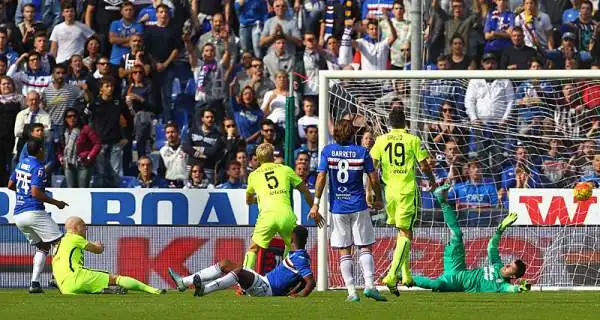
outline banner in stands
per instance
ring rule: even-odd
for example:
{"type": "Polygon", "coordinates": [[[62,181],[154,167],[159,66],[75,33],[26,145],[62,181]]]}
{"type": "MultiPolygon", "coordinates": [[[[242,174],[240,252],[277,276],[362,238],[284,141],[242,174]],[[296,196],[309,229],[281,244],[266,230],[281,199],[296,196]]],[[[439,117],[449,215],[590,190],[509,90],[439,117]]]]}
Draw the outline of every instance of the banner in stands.
{"type": "Polygon", "coordinates": [[[600,190],[594,189],[593,194],[587,201],[578,201],[574,199],[572,189],[511,189],[509,195],[510,211],[516,211],[519,215],[516,225],[600,225],[600,190]]]}
{"type": "MultiPolygon", "coordinates": [[[[105,245],[105,251],[102,255],[86,254],[85,263],[87,267],[135,277],[158,287],[172,288],[173,284],[168,275],[167,268],[171,267],[179,273],[186,275],[211,265],[224,258],[241,263],[252,232],[252,227],[146,226],[101,225],[88,227],[88,239],[102,241],[105,245]]],[[[525,277],[537,285],[550,286],[583,286],[596,285],[600,279],[600,248],[596,239],[599,229],[596,225],[572,228],[556,227],[531,227],[510,228],[503,237],[499,249],[504,262],[522,258],[528,265],[525,277]]],[[[29,281],[34,250],[14,225],[0,225],[0,287],[26,287],[29,281]]],[[[438,277],[443,271],[443,258],[444,244],[449,240],[449,230],[444,227],[416,228],[411,251],[411,267],[414,274],[438,277]]],[[[467,268],[483,267],[487,262],[487,245],[496,228],[468,228],[463,228],[467,268]]],[[[379,228],[375,229],[377,241],[373,247],[377,276],[384,274],[388,268],[396,241],[394,228],[379,228]]],[[[342,287],[343,281],[339,268],[339,258],[334,250],[329,250],[329,287],[342,287]]],[[[311,227],[307,248],[312,260],[312,271],[317,273],[317,228],[311,227]]],[[[356,279],[361,285],[362,277],[356,253],[356,279]]],[[[47,267],[41,281],[45,285],[50,275],[47,267]]]]}
{"type": "MultiPolygon", "coordinates": [[[[180,225],[254,225],[258,215],[258,209],[256,205],[247,206],[245,202],[245,190],[226,190],[214,189],[210,190],[134,189],[83,189],[49,188],[48,191],[57,199],[67,202],[69,206],[61,210],[51,205],[46,205],[46,210],[52,213],[52,217],[59,223],[63,223],[68,216],[80,216],[86,223],[97,224],[132,224],[155,225],[175,224],[180,225]]],[[[12,214],[15,203],[15,193],[5,188],[0,188],[0,224],[13,223],[12,214]]],[[[294,190],[294,211],[298,216],[298,223],[305,225],[314,225],[313,221],[308,221],[307,216],[310,208],[299,192],[294,190]]]]}

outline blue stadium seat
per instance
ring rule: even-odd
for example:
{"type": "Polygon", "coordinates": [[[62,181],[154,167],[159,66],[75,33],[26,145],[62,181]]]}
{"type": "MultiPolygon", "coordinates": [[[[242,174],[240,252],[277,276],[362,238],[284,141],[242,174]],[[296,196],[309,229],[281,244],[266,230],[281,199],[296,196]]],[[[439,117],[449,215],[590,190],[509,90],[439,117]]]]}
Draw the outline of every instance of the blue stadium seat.
{"type": "Polygon", "coordinates": [[[153,173],[156,174],[157,174],[160,161],[160,153],[158,152],[153,152],[149,154],[149,156],[152,162],[153,173]]]}
{"type": "Polygon", "coordinates": [[[126,188],[129,186],[130,182],[137,178],[136,177],[130,176],[122,176],[120,179],[120,188],[126,188]]]}
{"type": "Polygon", "coordinates": [[[166,137],[164,127],[161,123],[158,123],[154,125],[155,133],[155,139],[154,143],[153,150],[157,150],[161,148],[166,142],[166,137]]]}

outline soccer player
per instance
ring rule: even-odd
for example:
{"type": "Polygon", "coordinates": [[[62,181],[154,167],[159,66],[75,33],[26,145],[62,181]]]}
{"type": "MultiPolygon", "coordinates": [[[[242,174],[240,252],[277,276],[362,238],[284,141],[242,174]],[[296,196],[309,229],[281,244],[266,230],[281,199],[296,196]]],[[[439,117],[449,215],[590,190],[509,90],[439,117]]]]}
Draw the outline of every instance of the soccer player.
{"type": "Polygon", "coordinates": [[[392,294],[399,295],[397,287],[399,269],[401,269],[403,284],[407,285],[411,283],[411,273],[409,267],[409,258],[413,227],[417,217],[417,202],[419,198],[416,176],[416,164],[419,163],[422,171],[430,181],[430,185],[433,191],[438,186],[427,161],[428,153],[422,144],[420,138],[409,133],[405,130],[406,120],[402,107],[397,107],[392,109],[389,115],[389,123],[392,128],[390,132],[378,137],[370,153],[374,161],[375,168],[381,167],[382,179],[385,185],[385,194],[387,218],[387,223],[393,225],[398,229],[398,233],[392,262],[386,276],[382,279],[382,283],[386,285],[392,294]]]}
{"type": "Polygon", "coordinates": [[[531,286],[524,280],[519,281],[517,285],[512,285],[510,280],[521,278],[526,270],[526,265],[519,259],[503,266],[499,253],[498,247],[501,236],[505,230],[517,220],[517,214],[512,212],[504,219],[498,227],[495,234],[488,243],[488,265],[482,268],[472,269],[466,269],[465,258],[465,252],[461,229],[458,224],[455,210],[452,205],[447,202],[449,184],[445,184],[433,193],[441,205],[444,219],[451,232],[450,241],[445,245],[443,262],[444,270],[441,276],[436,279],[420,276],[415,276],[411,285],[440,292],[524,292],[529,291],[531,286]]]}
{"type": "Polygon", "coordinates": [[[58,226],[49,213],[45,211],[44,203],[48,203],[62,209],[69,204],[52,198],[45,193],[46,179],[46,172],[41,162],[45,157],[44,143],[42,139],[33,138],[26,145],[28,156],[18,163],[8,182],[8,189],[16,191],[16,202],[14,210],[14,220],[16,225],[25,236],[31,245],[37,249],[33,259],[33,268],[29,293],[43,293],[40,283],[40,276],[51,248],[63,235],[58,226]]]}
{"type": "MultiPolygon", "coordinates": [[[[292,229],[296,226],[296,216],[292,210],[290,199],[293,186],[302,193],[308,203],[313,203],[313,197],[304,181],[295,174],[294,170],[284,165],[274,163],[274,146],[268,143],[263,143],[257,147],[256,153],[260,166],[249,175],[246,193],[246,201],[248,205],[258,202],[259,214],[252,237],[250,246],[245,256],[243,267],[254,270],[258,248],[267,249],[274,235],[278,233],[285,243],[285,249],[284,258],[290,247],[292,229]]],[[[318,214],[311,216],[320,227],[323,223],[323,218],[318,214]]]]}
{"type": "Polygon", "coordinates": [[[311,215],[317,215],[319,208],[319,201],[324,189],[328,173],[329,173],[329,197],[332,220],[331,246],[338,249],[340,256],[340,267],[345,284],[348,291],[348,301],[356,302],[360,300],[355,288],[353,273],[352,245],[358,246],[360,253],[360,262],[365,282],[364,296],[380,301],[388,300],[376,290],[374,283],[374,261],[371,251],[371,246],[375,241],[375,235],[368,207],[378,210],[382,208],[381,194],[378,174],[373,165],[373,161],[367,148],[357,145],[352,142],[355,133],[351,120],[342,119],[335,124],[333,134],[335,142],[324,147],[321,154],[315,191],[315,200],[311,210],[311,215]],[[367,173],[376,196],[374,203],[371,198],[367,201],[363,180],[364,171],[367,173]]]}
{"type": "Polygon", "coordinates": [[[243,268],[227,259],[221,261],[216,264],[191,275],[182,278],[170,268],[168,270],[179,291],[185,291],[188,285],[194,284],[195,288],[194,296],[202,296],[212,292],[229,288],[237,284],[250,296],[293,296],[306,297],[314,290],[315,282],[310,266],[310,258],[305,249],[308,236],[308,231],[305,227],[298,225],[293,230],[291,234],[291,250],[288,256],[274,269],[263,276],[250,269],[243,268]]]}
{"type": "Polygon", "coordinates": [[[166,290],[157,289],[147,285],[133,278],[129,277],[112,274],[106,272],[91,270],[84,267],[84,250],[96,254],[101,254],[104,250],[104,245],[99,241],[89,242],[86,238],[86,232],[87,228],[84,221],[78,217],[69,217],[65,222],[66,234],[56,246],[52,262],[53,272],[57,282],[58,287],[62,294],[79,294],[108,293],[108,286],[118,286],[124,289],[130,290],[141,291],[153,294],[161,294],[166,293],[166,290]]]}

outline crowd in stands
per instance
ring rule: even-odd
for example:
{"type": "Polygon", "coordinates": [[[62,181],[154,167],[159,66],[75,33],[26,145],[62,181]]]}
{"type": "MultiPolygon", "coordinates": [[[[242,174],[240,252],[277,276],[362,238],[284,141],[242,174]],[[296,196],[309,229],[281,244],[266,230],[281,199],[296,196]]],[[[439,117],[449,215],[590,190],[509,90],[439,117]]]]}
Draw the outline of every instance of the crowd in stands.
{"type": "MultiPolygon", "coordinates": [[[[412,28],[409,12],[413,6],[424,5],[424,66],[429,70],[600,69],[600,18],[599,1],[579,0],[548,1],[540,0],[244,0],[17,0],[4,0],[0,5],[0,185],[5,185],[13,165],[26,154],[25,142],[32,137],[43,137],[47,143],[45,165],[53,186],[76,187],[212,188],[244,188],[248,174],[258,166],[253,148],[265,141],[276,146],[276,161],[282,161],[287,99],[293,93],[298,142],[294,154],[296,172],[312,186],[316,175],[318,146],[318,72],[326,70],[410,70],[412,28]]],[[[426,121],[422,131],[433,155],[429,159],[439,181],[456,183],[454,198],[464,207],[506,207],[508,188],[567,187],[580,180],[600,182],[600,158],[596,140],[600,134],[600,85],[579,80],[553,81],[472,80],[459,85],[458,80],[432,80],[423,85],[420,106],[426,121]]],[[[383,108],[408,106],[408,83],[394,79],[388,91],[375,97],[353,97],[347,100],[383,108]]],[[[365,125],[356,140],[369,147],[375,138],[365,125]]]]}

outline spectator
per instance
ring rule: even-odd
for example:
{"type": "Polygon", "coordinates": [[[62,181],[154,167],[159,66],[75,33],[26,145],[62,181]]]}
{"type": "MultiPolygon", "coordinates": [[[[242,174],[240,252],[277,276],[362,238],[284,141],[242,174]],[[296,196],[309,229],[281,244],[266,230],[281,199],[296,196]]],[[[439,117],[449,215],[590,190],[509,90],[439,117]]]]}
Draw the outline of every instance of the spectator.
{"type": "MultiPolygon", "coordinates": [[[[27,3],[22,5],[22,14],[23,18],[22,22],[16,24],[17,30],[13,31],[15,35],[13,44],[18,51],[23,52],[27,52],[33,50],[34,35],[39,31],[45,31],[46,27],[40,20],[36,19],[35,5],[32,3],[27,3]]],[[[16,11],[20,11],[18,7],[16,11]]]]}
{"type": "Polygon", "coordinates": [[[30,127],[35,123],[42,125],[42,130],[49,134],[50,128],[50,117],[47,112],[40,108],[41,99],[38,93],[34,91],[32,91],[26,95],[25,101],[27,108],[22,110],[17,114],[14,127],[15,147],[12,153],[16,156],[20,155],[21,150],[29,138],[30,127]]]}
{"type": "MultiPolygon", "coordinates": [[[[133,122],[132,116],[125,103],[114,89],[114,78],[110,77],[104,77],[99,80],[99,95],[95,101],[89,105],[88,112],[92,128],[96,133],[102,144],[102,148],[97,157],[97,173],[99,180],[99,186],[105,188],[118,187],[120,174],[123,164],[123,147],[128,144],[131,137],[132,122],[133,122]]],[[[108,59],[104,58],[106,63],[108,63],[108,59]]]]}
{"type": "Polygon", "coordinates": [[[35,21],[39,21],[43,23],[45,27],[50,28],[56,26],[60,21],[60,1],[56,0],[41,1],[25,0],[17,0],[17,6],[15,12],[15,23],[18,25],[24,21],[24,11],[25,5],[30,4],[34,6],[34,17],[35,21]]]}
{"type": "Polygon", "coordinates": [[[261,123],[261,138],[257,144],[268,143],[272,144],[275,148],[276,153],[280,154],[282,150],[283,142],[278,132],[277,127],[275,123],[269,119],[264,119],[261,123]]]}
{"type": "Polygon", "coordinates": [[[456,34],[451,39],[449,44],[450,46],[450,54],[448,54],[449,70],[476,70],[476,61],[470,57],[465,54],[465,40],[460,35],[456,34]]]}
{"type": "Polygon", "coordinates": [[[134,132],[133,138],[135,139],[138,156],[146,155],[151,147],[151,141],[152,119],[153,113],[157,110],[152,91],[150,79],[146,79],[144,66],[140,65],[135,65],[130,73],[128,86],[125,97],[125,101],[130,111],[133,116],[134,132]]]}
{"type": "Polygon", "coordinates": [[[247,173],[248,175],[253,171],[257,169],[260,165],[260,164],[256,155],[256,151],[257,150],[253,149],[250,155],[249,161],[248,162],[247,173]]]}
{"type": "Polygon", "coordinates": [[[260,46],[260,36],[262,32],[263,24],[267,16],[267,3],[263,0],[239,0],[234,2],[234,7],[240,23],[239,32],[240,42],[242,50],[253,53],[255,57],[262,58],[262,54],[260,46]]]}
{"type": "Polygon", "coordinates": [[[270,78],[274,82],[277,73],[281,71],[289,73],[293,70],[297,61],[295,55],[287,50],[285,45],[286,41],[283,36],[279,36],[274,38],[274,50],[272,50],[264,57],[263,61],[265,68],[266,73],[270,78]]]}
{"type": "MultiPolygon", "coordinates": [[[[250,80],[253,74],[252,61],[254,57],[251,52],[243,51],[239,63],[236,64],[235,61],[232,61],[232,65],[234,65],[232,73],[234,77],[231,83],[236,83],[236,81],[245,81],[250,80]]],[[[237,88],[238,90],[241,88],[237,88]]]]}
{"type": "Polygon", "coordinates": [[[203,165],[205,177],[211,182],[215,181],[216,175],[215,171],[217,162],[223,157],[223,138],[215,126],[215,112],[208,108],[206,108],[197,113],[200,122],[200,126],[192,126],[188,135],[184,138],[183,145],[183,149],[188,155],[188,162],[190,165],[199,164],[203,165]]]}
{"type": "Polygon", "coordinates": [[[4,76],[6,75],[8,70],[7,61],[6,57],[0,55],[0,76],[4,76]]]}
{"type": "Polygon", "coordinates": [[[308,32],[317,33],[317,24],[321,18],[323,14],[325,7],[325,0],[294,0],[294,10],[297,16],[301,16],[304,18],[300,20],[302,26],[301,28],[303,32],[308,32]]]}
{"type": "MultiPolygon", "coordinates": [[[[386,38],[378,42],[379,36],[378,22],[375,20],[368,20],[366,23],[366,33],[365,37],[357,40],[352,40],[352,46],[360,52],[361,56],[361,70],[386,70],[391,45],[396,41],[397,37],[396,29],[391,23],[386,10],[386,14],[383,15],[383,20],[389,27],[390,31],[390,35],[386,38]]],[[[350,23],[347,23],[347,31],[348,29],[350,23]]]]}
{"type": "Polygon", "coordinates": [[[235,156],[238,151],[246,149],[246,141],[239,135],[235,121],[231,117],[226,117],[223,122],[223,130],[222,130],[225,134],[224,145],[225,149],[225,153],[223,157],[220,162],[220,166],[224,166],[228,164],[226,163],[231,160],[235,160],[235,156]]]}
{"type": "Polygon", "coordinates": [[[160,176],[165,178],[170,188],[182,188],[187,180],[187,161],[188,155],[184,152],[179,133],[179,129],[176,123],[170,122],[165,125],[166,144],[160,148],[160,162],[158,171],[160,176]]]}
{"type": "Polygon", "coordinates": [[[505,168],[502,173],[502,188],[507,191],[513,188],[523,188],[527,187],[532,188],[540,188],[542,185],[540,176],[534,165],[529,158],[527,149],[522,145],[515,148],[515,157],[512,165],[505,168]]]}
{"type": "Polygon", "coordinates": [[[285,0],[273,0],[273,10],[276,15],[266,20],[259,43],[262,48],[267,48],[271,47],[268,51],[273,50],[272,45],[277,37],[284,37],[286,41],[286,49],[285,51],[293,56],[296,51],[296,46],[301,46],[302,44],[300,30],[298,29],[296,20],[286,15],[287,11],[287,4],[285,0]]]}
{"type": "MultiPolygon", "coordinates": [[[[145,26],[156,25],[157,21],[157,17],[156,13],[158,5],[163,4],[163,0],[151,0],[149,5],[145,7],[140,10],[137,16],[137,23],[145,25],[145,26]]],[[[164,4],[168,6],[170,10],[169,12],[171,17],[173,17],[173,4],[169,1],[165,1],[164,4]]]]}
{"type": "MultiPolygon", "coordinates": [[[[278,71],[275,76],[275,89],[267,92],[265,94],[261,108],[266,118],[269,119],[279,126],[285,129],[286,109],[286,102],[287,98],[290,94],[288,76],[285,71],[278,71]]],[[[299,108],[299,94],[295,94],[295,106],[294,110],[297,115],[299,108]]]]}
{"type": "Polygon", "coordinates": [[[564,11],[562,17],[562,21],[561,21],[563,25],[575,22],[575,21],[579,16],[579,14],[580,0],[570,0],[572,7],[564,11]]]}
{"type": "Polygon", "coordinates": [[[92,74],[89,75],[86,81],[88,88],[94,98],[99,94],[100,85],[99,87],[99,81],[105,78],[109,78],[113,81],[113,85],[115,96],[120,97],[122,93],[120,81],[114,81],[119,78],[117,76],[117,71],[113,67],[109,60],[106,56],[101,56],[97,61],[96,66],[97,70],[92,74]]]}
{"type": "MultiPolygon", "coordinates": [[[[538,120],[545,117],[551,117],[554,110],[553,104],[557,100],[558,96],[554,94],[554,85],[548,80],[533,79],[522,81],[517,87],[515,95],[515,99],[517,127],[521,130],[528,126],[535,117],[538,120]]],[[[535,57],[530,59],[529,64],[529,70],[535,71],[542,69],[542,62],[535,57]]]]}
{"type": "Polygon", "coordinates": [[[100,48],[103,55],[108,55],[109,51],[110,51],[109,38],[110,27],[112,22],[121,18],[121,13],[120,11],[125,1],[121,0],[106,1],[100,0],[88,0],[85,17],[85,24],[96,31],[100,45],[100,48]]]}
{"type": "Polygon", "coordinates": [[[597,143],[593,140],[586,140],[579,145],[577,152],[573,155],[569,161],[569,163],[574,169],[578,181],[580,177],[592,175],[594,170],[592,165],[594,157],[598,152],[597,143]]]}
{"type": "Polygon", "coordinates": [[[96,134],[88,125],[84,124],[77,109],[71,108],[66,108],[63,119],[64,123],[61,127],[65,128],[60,133],[62,136],[58,151],[58,159],[60,164],[64,170],[66,183],[68,188],[88,188],[90,185],[91,178],[96,158],[102,147],[102,145],[96,134]]]}
{"type": "Polygon", "coordinates": [[[500,58],[505,48],[511,46],[511,37],[510,32],[514,25],[515,16],[508,6],[509,0],[495,0],[496,8],[489,11],[484,23],[484,32],[486,43],[485,41],[484,53],[492,53],[500,58]]]}
{"type": "MultiPolygon", "coordinates": [[[[454,186],[453,194],[448,197],[450,199],[454,198],[456,201],[456,207],[460,209],[472,209],[495,208],[501,206],[501,202],[498,201],[498,195],[493,183],[488,182],[484,180],[481,171],[480,165],[476,160],[472,160],[467,165],[467,181],[463,183],[459,183],[454,186]]],[[[478,216],[474,218],[477,220],[478,216]]]]}
{"type": "Polygon", "coordinates": [[[556,104],[556,109],[554,115],[555,124],[560,132],[564,132],[567,137],[574,138],[581,137],[583,133],[582,123],[584,119],[586,110],[585,106],[579,93],[576,89],[578,84],[574,83],[565,83],[562,87],[561,92],[561,96],[556,104]]]}
{"type": "MultiPolygon", "coordinates": [[[[241,94],[236,98],[231,91],[230,96],[231,113],[239,129],[240,136],[245,139],[246,143],[249,145],[254,145],[259,137],[260,135],[260,124],[264,117],[263,113],[259,106],[256,98],[254,88],[247,86],[242,89],[241,94]]],[[[233,86],[229,86],[232,92],[233,91],[233,86]]]]}
{"type": "Polygon", "coordinates": [[[301,145],[294,153],[305,152],[310,156],[309,163],[309,169],[310,175],[316,178],[318,166],[318,129],[316,125],[310,125],[305,127],[306,143],[301,145]]]}
{"type": "Polygon", "coordinates": [[[226,71],[229,67],[231,56],[227,50],[219,62],[216,60],[215,51],[215,45],[208,43],[202,48],[202,54],[201,58],[197,58],[195,49],[189,40],[190,39],[186,39],[186,45],[188,52],[190,64],[192,68],[196,85],[195,97],[197,110],[208,107],[215,111],[216,121],[222,121],[226,112],[224,102],[226,95],[226,71]]]}
{"type": "MultiPolygon", "coordinates": [[[[319,70],[327,70],[328,68],[326,53],[322,48],[318,46],[315,34],[307,31],[303,36],[304,42],[304,51],[297,54],[294,62],[295,66],[293,68],[297,74],[301,75],[301,84],[300,89],[304,97],[311,97],[315,98],[318,96],[319,70]]],[[[296,84],[293,85],[296,89],[296,84]]]]}
{"type": "MultiPolygon", "coordinates": [[[[467,48],[466,55],[473,56],[477,53],[471,49],[474,47],[469,44],[471,33],[474,29],[481,29],[481,17],[479,12],[475,10],[468,15],[466,14],[465,7],[463,0],[451,0],[452,9],[451,16],[444,22],[445,34],[445,44],[450,44],[454,35],[460,35],[462,38],[464,43],[464,47],[467,48]]],[[[446,53],[450,53],[447,47],[446,53]]]]}
{"type": "Polygon", "coordinates": [[[175,76],[174,69],[170,64],[174,63],[182,47],[182,35],[181,30],[176,28],[176,23],[170,21],[169,8],[164,4],[157,6],[157,24],[153,26],[148,26],[144,32],[145,54],[150,54],[155,61],[153,77],[153,90],[161,102],[163,122],[168,122],[171,118],[170,110],[172,83],[175,76]]]}
{"type": "MultiPolygon", "coordinates": [[[[45,106],[44,109],[50,114],[52,128],[55,134],[54,138],[56,143],[63,130],[65,110],[69,107],[72,107],[76,105],[77,100],[81,98],[85,93],[76,86],[66,83],[65,82],[67,67],[61,63],[54,66],[52,77],[52,82],[42,94],[42,100],[45,106]]],[[[91,96],[86,94],[86,100],[91,101],[91,96]]]]}
{"type": "Polygon", "coordinates": [[[15,92],[14,84],[11,78],[6,76],[1,76],[0,79],[0,186],[5,187],[9,178],[13,149],[15,145],[15,136],[14,132],[17,126],[15,126],[17,117],[21,110],[23,105],[23,96],[15,92]]]}
{"type": "Polygon", "coordinates": [[[131,41],[130,37],[135,34],[141,34],[143,31],[143,26],[139,23],[135,21],[134,14],[134,6],[132,2],[124,1],[121,7],[121,14],[122,18],[111,22],[109,32],[109,41],[112,45],[112,48],[110,58],[110,62],[114,65],[119,65],[124,55],[130,53],[130,47],[131,41]]]}
{"type": "MultiPolygon", "coordinates": [[[[54,143],[47,139],[45,134],[44,125],[38,123],[34,123],[29,126],[28,138],[29,142],[32,139],[39,139],[44,141],[44,150],[45,154],[42,163],[45,169],[47,179],[51,181],[51,175],[54,168],[56,157],[54,143]]],[[[28,149],[27,147],[23,147],[21,151],[17,160],[16,159],[16,163],[23,161],[27,157],[29,156],[28,149]]],[[[38,93],[31,93],[27,96],[36,95],[38,93]]],[[[39,95],[38,100],[39,102],[39,95]]]]}
{"type": "MultiPolygon", "coordinates": [[[[491,81],[480,79],[470,79],[466,92],[465,101],[465,108],[471,122],[476,127],[485,126],[485,131],[476,132],[475,136],[488,138],[485,142],[497,147],[505,140],[502,132],[507,128],[503,127],[508,123],[512,111],[514,100],[514,90],[510,80],[506,79],[496,79],[491,81]]],[[[486,53],[482,58],[482,66],[484,70],[495,70],[497,65],[496,57],[490,53],[486,53]]],[[[485,145],[483,150],[493,153],[498,152],[498,148],[489,148],[485,145]]]]}
{"type": "Polygon", "coordinates": [[[141,156],[138,160],[138,169],[139,173],[138,178],[133,180],[129,183],[128,188],[167,188],[168,186],[165,180],[158,176],[153,173],[152,162],[150,158],[146,156],[141,156]]]}
{"type": "Polygon", "coordinates": [[[360,14],[358,1],[347,1],[327,0],[325,6],[322,18],[320,22],[319,45],[323,46],[332,37],[336,38],[340,40],[344,31],[344,21],[347,19],[358,19],[360,14]]]}
{"type": "Polygon", "coordinates": [[[118,73],[120,78],[124,79],[128,79],[132,70],[134,66],[142,66],[144,71],[145,76],[150,76],[151,72],[152,64],[151,57],[144,52],[144,45],[143,38],[141,34],[133,34],[128,37],[129,41],[129,45],[128,52],[120,57],[118,73]]]}
{"type": "Polygon", "coordinates": [[[584,51],[591,52],[592,50],[593,44],[591,43],[594,36],[596,27],[598,22],[592,20],[592,3],[588,0],[581,0],[579,10],[579,17],[573,22],[568,24],[570,28],[569,28],[576,36],[576,48],[580,51],[584,51]]]}
{"type": "Polygon", "coordinates": [[[88,39],[85,45],[84,56],[83,62],[87,69],[92,72],[96,72],[96,66],[98,59],[102,56],[101,49],[101,45],[99,40],[96,35],[89,38],[88,39]]]}
{"type": "Polygon", "coordinates": [[[76,13],[72,3],[66,1],[62,6],[62,14],[65,20],[65,21],[57,25],[53,30],[50,39],[50,54],[55,57],[57,63],[62,63],[68,61],[73,54],[83,54],[86,40],[95,34],[94,30],[82,23],[76,20],[76,13]]]}
{"type": "MultiPolygon", "coordinates": [[[[411,26],[410,22],[404,19],[405,7],[401,0],[395,0],[392,7],[393,16],[390,20],[397,33],[397,39],[390,46],[390,57],[392,69],[400,70],[404,69],[404,64],[411,61],[405,61],[403,52],[401,51],[403,42],[410,41],[411,33],[411,26]]],[[[388,24],[381,24],[383,38],[388,38],[391,33],[391,31],[388,24]]]]}
{"type": "Polygon", "coordinates": [[[441,115],[441,122],[430,125],[429,128],[430,134],[436,150],[443,150],[445,145],[449,141],[454,141],[463,149],[463,153],[467,150],[468,144],[467,137],[468,139],[468,129],[460,125],[457,121],[457,111],[454,105],[451,101],[443,101],[439,107],[441,115]]]}
{"type": "Polygon", "coordinates": [[[82,90],[86,90],[88,88],[87,84],[87,80],[89,76],[89,70],[85,67],[83,63],[83,59],[81,55],[73,55],[70,60],[68,70],[68,74],[65,80],[68,84],[74,85],[78,87],[82,90]]]}
{"type": "Polygon", "coordinates": [[[240,177],[240,178],[243,183],[247,183],[247,179],[250,171],[253,169],[249,167],[249,165],[248,158],[245,150],[236,151],[235,160],[239,162],[241,164],[240,177]]]}
{"type": "Polygon", "coordinates": [[[523,29],[525,45],[534,48],[539,48],[542,50],[555,49],[552,31],[553,29],[549,16],[545,13],[538,10],[538,0],[523,0],[523,7],[524,11],[519,14],[515,17],[515,26],[519,26],[523,29]]]}
{"type": "Polygon", "coordinates": [[[592,60],[592,57],[590,53],[586,51],[578,51],[575,46],[576,37],[574,33],[569,32],[565,32],[561,38],[561,46],[554,50],[548,50],[543,53],[549,61],[551,69],[565,69],[565,61],[568,59],[574,59],[580,63],[586,63],[592,60]]]}
{"type": "Polygon", "coordinates": [[[332,36],[327,39],[327,49],[325,53],[326,61],[327,65],[327,69],[332,70],[339,70],[346,69],[353,70],[350,64],[352,61],[352,49],[351,45],[345,45],[342,50],[341,42],[349,42],[351,35],[349,34],[344,34],[342,40],[335,36],[332,36]]]}
{"type": "Polygon", "coordinates": [[[41,57],[39,53],[35,51],[21,55],[13,65],[8,70],[7,75],[11,77],[20,88],[23,95],[27,95],[28,92],[34,91],[39,93],[43,92],[46,87],[48,87],[52,77],[49,72],[47,72],[41,68],[41,57]],[[25,69],[21,71],[20,66],[25,59],[27,61],[25,69]]]}
{"type": "Polygon", "coordinates": [[[429,14],[429,19],[427,19],[427,28],[424,36],[425,44],[428,48],[426,62],[435,61],[436,58],[445,53],[445,47],[446,45],[444,33],[444,23],[447,16],[447,11],[440,5],[440,1],[431,1],[431,6],[429,14]]]}
{"type": "Polygon", "coordinates": [[[541,176],[546,183],[547,183],[545,187],[552,188],[566,188],[570,185],[569,180],[571,174],[568,163],[568,158],[565,153],[565,149],[561,140],[562,139],[552,138],[548,144],[547,150],[540,156],[541,164],[541,176]]]}
{"type": "Polygon", "coordinates": [[[592,174],[588,175],[582,177],[580,181],[583,182],[591,182],[594,186],[594,188],[599,188],[600,186],[600,154],[597,154],[593,156],[592,164],[593,170],[592,174]]]}
{"type": "Polygon", "coordinates": [[[466,160],[463,155],[456,141],[450,140],[445,143],[443,158],[445,163],[442,165],[442,169],[446,172],[438,172],[438,177],[441,179],[445,179],[445,183],[449,183],[454,184],[459,183],[464,181],[463,168],[466,164],[466,160]]]}
{"type": "Polygon", "coordinates": [[[193,164],[191,167],[189,176],[188,180],[183,188],[184,189],[214,189],[214,185],[209,182],[209,180],[204,177],[204,170],[200,164],[193,164]]]}
{"type": "Polygon", "coordinates": [[[309,189],[314,189],[315,187],[315,179],[311,179],[311,176],[309,170],[308,165],[304,163],[297,163],[294,168],[295,170],[296,175],[297,175],[308,185],[309,189]]]}
{"type": "Polygon", "coordinates": [[[37,52],[40,56],[41,60],[40,61],[40,69],[45,73],[50,74],[53,67],[56,64],[55,57],[50,54],[47,50],[48,46],[48,37],[45,31],[38,31],[34,36],[34,46],[33,51],[37,52]]]}
{"type": "Polygon", "coordinates": [[[233,81],[234,85],[234,90],[231,96],[235,96],[239,94],[240,90],[248,86],[254,89],[256,96],[258,104],[261,105],[263,104],[263,99],[266,93],[271,90],[275,88],[274,82],[265,74],[264,69],[264,64],[262,59],[257,58],[253,58],[251,62],[251,77],[247,79],[236,79],[233,81]]]}
{"type": "Polygon", "coordinates": [[[297,123],[298,127],[298,134],[301,141],[306,141],[306,128],[309,126],[319,126],[319,118],[315,114],[316,110],[315,105],[315,99],[308,97],[304,97],[302,103],[303,101],[303,107],[304,115],[299,119],[297,123]]]}
{"type": "Polygon", "coordinates": [[[228,162],[226,174],[227,174],[227,179],[224,183],[220,184],[215,188],[219,189],[244,189],[248,186],[241,180],[241,165],[237,160],[232,160],[228,162]]]}
{"type": "MultiPolygon", "coordinates": [[[[426,82],[422,89],[423,93],[424,112],[428,117],[428,119],[436,120],[440,119],[442,109],[440,109],[441,104],[446,101],[452,104],[453,117],[459,120],[466,117],[464,109],[464,102],[465,90],[464,85],[457,83],[457,80],[451,79],[434,79],[426,82]]],[[[447,70],[449,65],[448,57],[444,56],[438,57],[436,65],[438,70],[447,70]]]]}
{"type": "Polygon", "coordinates": [[[231,10],[231,2],[226,0],[195,0],[191,2],[191,15],[192,23],[197,30],[205,18],[209,20],[210,17],[212,17],[218,13],[225,13],[225,25],[228,26],[232,25],[231,12],[234,10],[231,10]]]}
{"type": "Polygon", "coordinates": [[[10,69],[10,66],[14,64],[17,60],[19,56],[18,53],[8,46],[8,32],[5,28],[0,28],[0,55],[5,57],[6,59],[7,65],[10,69]]]}
{"type": "MultiPolygon", "coordinates": [[[[196,45],[196,53],[202,54],[205,45],[209,43],[213,44],[215,51],[215,60],[222,60],[226,54],[229,54],[229,61],[238,61],[239,48],[235,41],[235,37],[230,34],[227,27],[223,25],[224,21],[224,17],[222,13],[217,13],[212,17],[211,30],[200,37],[196,45]]],[[[231,74],[231,68],[235,64],[228,64],[225,68],[227,74],[231,74]]]]}
{"type": "Polygon", "coordinates": [[[511,37],[512,45],[505,48],[502,54],[502,58],[500,64],[500,69],[507,69],[511,70],[522,69],[527,69],[530,60],[537,57],[538,55],[537,51],[533,48],[526,46],[524,40],[523,29],[517,25],[511,31],[511,37]]]}

